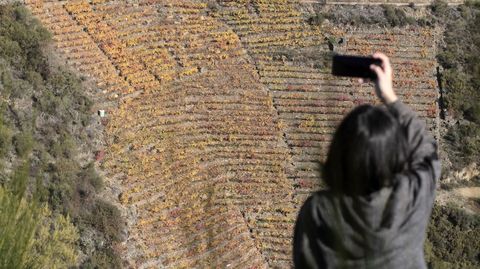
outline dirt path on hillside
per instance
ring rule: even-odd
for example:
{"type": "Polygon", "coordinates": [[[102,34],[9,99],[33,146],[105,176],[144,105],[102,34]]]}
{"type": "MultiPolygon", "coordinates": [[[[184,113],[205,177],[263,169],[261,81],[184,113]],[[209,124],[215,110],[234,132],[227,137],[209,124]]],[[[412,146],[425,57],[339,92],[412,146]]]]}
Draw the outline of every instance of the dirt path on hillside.
{"type": "Polygon", "coordinates": [[[480,198],[480,187],[461,187],[451,190],[438,190],[436,197],[436,203],[440,205],[454,204],[458,207],[475,214],[480,214],[480,205],[478,201],[480,198]]]}
{"type": "Polygon", "coordinates": [[[461,188],[455,189],[455,193],[456,193],[461,196],[468,198],[479,199],[480,197],[480,187],[463,187],[465,188],[461,188]]]}

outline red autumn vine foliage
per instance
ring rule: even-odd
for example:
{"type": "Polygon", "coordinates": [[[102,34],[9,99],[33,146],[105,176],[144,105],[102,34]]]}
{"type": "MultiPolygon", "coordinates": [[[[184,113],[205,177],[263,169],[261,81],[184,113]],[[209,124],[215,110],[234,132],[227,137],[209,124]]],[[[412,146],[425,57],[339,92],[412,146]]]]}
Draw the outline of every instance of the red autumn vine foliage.
{"type": "Polygon", "coordinates": [[[423,29],[371,30],[327,28],[312,28],[304,23],[304,18],[293,1],[271,0],[256,0],[218,1],[216,6],[195,1],[145,0],[131,2],[102,0],[58,1],[29,0],[28,4],[32,11],[54,35],[56,48],[69,64],[94,82],[98,89],[95,93],[100,105],[108,107],[108,120],[104,119],[105,129],[105,155],[100,158],[108,177],[119,187],[118,201],[132,217],[129,221],[129,237],[123,252],[130,267],[214,267],[239,266],[244,268],[291,267],[291,241],[293,225],[299,206],[311,191],[321,187],[320,163],[325,157],[332,134],[342,117],[357,104],[373,102],[371,90],[350,80],[334,78],[328,72],[281,57],[286,48],[303,49],[313,47],[329,48],[324,36],[347,37],[347,45],[338,49],[349,54],[368,54],[379,48],[391,56],[396,72],[395,82],[400,95],[424,116],[436,117],[434,67],[432,32],[423,29]]]}

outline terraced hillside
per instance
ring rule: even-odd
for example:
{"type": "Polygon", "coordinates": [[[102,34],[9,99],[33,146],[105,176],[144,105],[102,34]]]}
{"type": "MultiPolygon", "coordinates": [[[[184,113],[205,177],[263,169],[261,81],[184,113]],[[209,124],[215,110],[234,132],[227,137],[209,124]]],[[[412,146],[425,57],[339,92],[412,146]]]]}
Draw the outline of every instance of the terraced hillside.
{"type": "Polygon", "coordinates": [[[121,248],[128,267],[143,268],[237,267],[244,268],[290,267],[292,230],[298,208],[308,193],[320,187],[319,161],[323,160],[333,130],[345,113],[358,104],[373,100],[370,88],[360,86],[352,80],[333,78],[316,57],[330,55],[332,50],[349,53],[368,54],[379,48],[390,55],[396,71],[396,86],[405,102],[411,103],[422,116],[428,117],[431,128],[436,129],[437,99],[434,54],[435,33],[431,30],[407,28],[391,30],[379,29],[338,29],[334,27],[312,28],[298,10],[300,3],[290,0],[261,1],[257,0],[203,2],[197,1],[143,0],[133,2],[93,0],[89,1],[47,1],[31,0],[27,3],[33,13],[54,35],[56,49],[69,65],[96,83],[97,109],[106,109],[105,157],[101,164],[128,221],[128,238],[121,248]]]}
{"type": "MultiPolygon", "coordinates": [[[[385,4],[394,5],[412,5],[412,3],[415,5],[427,5],[431,4],[436,1],[428,0],[419,0],[415,1],[405,0],[299,0],[304,3],[308,3],[333,4],[333,5],[338,4],[356,5],[360,4],[377,5],[385,4]]],[[[447,4],[453,5],[457,4],[461,4],[465,1],[459,0],[449,0],[447,4]]]]}
{"type": "Polygon", "coordinates": [[[336,78],[330,75],[328,65],[317,67],[318,63],[324,63],[331,49],[341,53],[350,54],[369,55],[377,50],[384,51],[391,57],[396,73],[395,87],[405,103],[411,104],[422,116],[426,117],[432,130],[436,128],[437,112],[436,100],[438,93],[436,89],[435,38],[432,29],[399,29],[393,30],[381,29],[340,29],[333,27],[321,30],[306,26],[294,3],[282,1],[260,1],[254,5],[255,12],[249,11],[245,1],[224,1],[221,17],[238,34],[248,53],[253,59],[262,83],[267,86],[272,95],[273,104],[279,116],[286,142],[289,146],[293,167],[289,176],[295,188],[295,192],[302,201],[319,183],[319,160],[323,161],[326,156],[330,139],[340,119],[352,108],[356,105],[367,102],[373,103],[375,99],[370,86],[366,87],[360,85],[353,80],[336,78]]]}

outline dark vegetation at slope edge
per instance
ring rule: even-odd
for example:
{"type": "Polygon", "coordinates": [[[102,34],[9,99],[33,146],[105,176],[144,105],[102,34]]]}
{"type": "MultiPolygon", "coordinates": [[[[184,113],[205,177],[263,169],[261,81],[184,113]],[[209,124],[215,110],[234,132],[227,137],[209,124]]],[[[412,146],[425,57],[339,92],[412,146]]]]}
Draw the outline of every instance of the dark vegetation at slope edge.
{"type": "Polygon", "coordinates": [[[321,26],[325,20],[327,20],[335,24],[358,26],[373,25],[373,24],[386,27],[391,27],[411,25],[428,26],[432,26],[434,22],[426,18],[416,19],[404,11],[407,9],[413,9],[413,7],[396,7],[384,4],[379,6],[368,6],[353,8],[349,6],[344,6],[340,5],[327,9],[324,6],[313,15],[307,18],[308,23],[313,26],[321,26]]]}
{"type": "Polygon", "coordinates": [[[480,159],[480,26],[480,2],[470,2],[455,9],[441,2],[437,2],[437,7],[433,9],[436,19],[444,22],[446,26],[444,37],[445,46],[440,51],[437,57],[440,64],[443,68],[441,75],[441,86],[443,90],[443,98],[447,115],[456,119],[455,124],[451,125],[445,137],[446,143],[449,148],[449,156],[455,169],[461,168],[469,163],[480,159]]]}
{"type": "MultiPolygon", "coordinates": [[[[450,169],[458,170],[473,162],[480,160],[480,5],[480,1],[466,1],[465,5],[449,6],[443,1],[434,1],[431,6],[426,9],[423,17],[413,17],[406,14],[413,14],[417,7],[411,5],[407,7],[379,6],[366,6],[352,8],[348,6],[341,6],[326,12],[324,7],[318,7],[318,12],[306,20],[314,27],[321,26],[327,20],[335,24],[361,26],[375,25],[384,27],[409,26],[433,27],[439,25],[445,27],[444,38],[444,45],[440,47],[437,57],[439,63],[442,68],[440,79],[442,94],[441,103],[444,117],[449,120],[448,129],[444,137],[444,143],[450,160],[452,164],[450,169]]],[[[468,213],[454,205],[449,204],[445,206],[435,205],[428,230],[425,252],[430,268],[480,268],[480,247],[478,239],[480,232],[480,216],[468,213]]],[[[478,185],[478,180],[472,180],[471,185],[478,185]]],[[[471,202],[478,204],[478,199],[471,202]]]]}
{"type": "Polygon", "coordinates": [[[425,256],[430,268],[439,269],[448,269],[461,268],[465,269],[470,268],[480,268],[480,241],[477,239],[480,238],[480,216],[467,213],[463,210],[458,208],[454,205],[444,206],[438,206],[436,205],[433,210],[431,218],[431,224],[427,232],[428,239],[425,246],[425,256]]]}
{"type": "Polygon", "coordinates": [[[95,170],[93,163],[81,161],[76,157],[80,154],[88,154],[93,157],[93,147],[90,142],[95,138],[91,109],[92,103],[85,95],[81,80],[63,67],[53,64],[47,51],[51,36],[28,12],[23,6],[16,4],[0,6],[0,200],[2,204],[0,220],[12,216],[24,216],[15,223],[0,222],[0,230],[10,229],[12,234],[24,234],[20,239],[28,243],[22,245],[9,243],[6,237],[0,238],[0,268],[37,268],[70,267],[93,268],[120,268],[121,264],[115,246],[122,239],[123,223],[118,209],[108,202],[101,199],[98,194],[103,188],[102,180],[95,170]],[[41,245],[45,238],[54,237],[53,232],[59,229],[47,227],[68,227],[69,242],[73,242],[72,246],[61,243],[49,247],[49,253],[41,245]],[[36,257],[35,263],[29,265],[28,257],[36,257]],[[23,226],[35,224],[30,231],[23,226]],[[66,253],[70,253],[70,259],[66,260],[66,253]],[[43,264],[34,266],[39,262],[45,260],[43,264]]]}

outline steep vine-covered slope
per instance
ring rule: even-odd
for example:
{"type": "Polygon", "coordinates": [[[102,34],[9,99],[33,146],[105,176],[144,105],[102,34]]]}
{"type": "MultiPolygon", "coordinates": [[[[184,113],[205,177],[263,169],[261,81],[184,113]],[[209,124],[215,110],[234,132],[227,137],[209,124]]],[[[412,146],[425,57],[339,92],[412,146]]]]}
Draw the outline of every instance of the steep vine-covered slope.
{"type": "Polygon", "coordinates": [[[66,3],[31,3],[32,10],[57,37],[59,50],[65,53],[66,60],[97,80],[102,90],[98,93],[107,106],[106,153],[104,167],[111,177],[111,183],[120,186],[118,197],[129,217],[129,236],[125,246],[126,259],[134,266],[143,267],[164,265],[174,267],[236,264],[235,265],[265,266],[269,263],[288,264],[290,259],[290,236],[295,212],[291,196],[292,190],[284,171],[289,156],[281,135],[267,89],[263,86],[241,47],[237,36],[221,22],[205,14],[206,4],[177,2],[129,4],[119,2],[103,3],[78,2],[66,3]],[[99,74],[104,72],[125,82],[123,87],[118,83],[107,84],[99,74]],[[81,41],[69,40],[76,31],[81,41]],[[73,50],[69,44],[78,44],[73,50]],[[158,14],[159,9],[166,14],[158,14]]]}
{"type": "Polygon", "coordinates": [[[369,54],[379,49],[390,55],[397,73],[395,82],[400,96],[426,119],[433,133],[438,135],[438,95],[435,64],[437,30],[433,28],[407,27],[388,29],[377,27],[341,27],[308,25],[306,16],[300,12],[300,2],[291,0],[185,1],[162,0],[116,1],[95,0],[65,1],[28,0],[27,5],[35,16],[52,32],[57,52],[70,66],[96,84],[94,108],[106,111],[103,150],[106,154],[100,163],[107,176],[108,192],[116,201],[127,221],[128,234],[120,249],[127,267],[142,268],[232,267],[243,268],[292,267],[291,246],[292,230],[299,207],[309,193],[321,187],[321,165],[334,129],[343,116],[357,104],[374,101],[372,90],[349,79],[336,79],[328,73],[328,60],[332,53],[369,54]]]}

